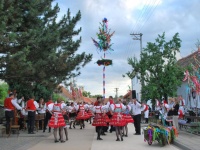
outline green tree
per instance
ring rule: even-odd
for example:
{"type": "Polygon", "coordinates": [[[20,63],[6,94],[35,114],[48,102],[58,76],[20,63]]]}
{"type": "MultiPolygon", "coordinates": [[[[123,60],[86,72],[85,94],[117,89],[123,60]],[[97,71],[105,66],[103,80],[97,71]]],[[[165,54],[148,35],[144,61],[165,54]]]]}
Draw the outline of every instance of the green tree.
{"type": "Polygon", "coordinates": [[[181,41],[178,33],[175,34],[171,40],[167,42],[165,39],[165,33],[161,34],[163,35],[158,35],[158,37],[155,41],[155,43],[148,42],[146,48],[143,49],[140,56],[140,60],[138,60],[134,57],[135,58],[130,58],[128,59],[128,63],[132,68],[133,69],[126,74],[131,78],[136,77],[144,81],[144,86],[142,86],[141,95],[142,93],[142,100],[146,100],[150,99],[155,100],[155,98],[160,98],[164,97],[166,100],[168,96],[176,96],[177,88],[181,85],[183,76],[183,69],[178,66],[177,64],[176,53],[180,51],[179,50],[181,46],[181,41]]]}
{"type": "Polygon", "coordinates": [[[84,97],[90,97],[91,95],[91,93],[86,91],[83,91],[82,94],[84,97]]]}
{"type": "Polygon", "coordinates": [[[59,20],[57,18],[60,10],[58,4],[52,6],[53,0],[37,0],[33,1],[15,0],[5,0],[0,2],[0,16],[1,20],[0,29],[0,53],[2,54],[0,57],[0,79],[5,80],[9,85],[9,89],[18,91],[18,95],[27,95],[33,94],[37,97],[41,96],[45,97],[52,95],[53,91],[57,85],[64,81],[66,81],[70,78],[80,75],[80,68],[85,66],[89,62],[91,61],[92,55],[84,52],[80,54],[77,52],[81,42],[81,37],[78,36],[81,31],[81,28],[76,28],[77,23],[81,18],[80,10],[76,15],[72,17],[69,8],[65,15],[59,20]]]}
{"type": "Polygon", "coordinates": [[[3,104],[4,102],[4,100],[8,94],[8,84],[4,83],[0,83],[0,104],[3,104]]]}

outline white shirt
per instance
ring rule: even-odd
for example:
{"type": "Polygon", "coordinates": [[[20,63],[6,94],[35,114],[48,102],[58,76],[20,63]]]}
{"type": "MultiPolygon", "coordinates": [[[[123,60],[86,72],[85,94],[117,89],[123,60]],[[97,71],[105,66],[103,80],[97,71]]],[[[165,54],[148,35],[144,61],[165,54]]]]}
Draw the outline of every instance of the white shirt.
{"type": "Polygon", "coordinates": [[[137,104],[133,103],[131,105],[132,114],[135,115],[141,114],[141,104],[138,102],[135,103],[137,104]]]}
{"type": "Polygon", "coordinates": [[[39,104],[37,104],[41,106],[37,109],[39,114],[43,114],[46,113],[46,109],[45,105],[39,104]]]}
{"type": "Polygon", "coordinates": [[[69,106],[68,108],[68,112],[71,113],[77,112],[76,111],[76,110],[75,106],[69,106]]]}
{"type": "MultiPolygon", "coordinates": [[[[54,103],[50,103],[52,104],[49,104],[47,108],[49,111],[53,111],[53,109],[54,103]]],[[[61,103],[61,109],[66,110],[66,104],[65,103],[61,103]]]]}
{"type": "Polygon", "coordinates": [[[121,112],[125,110],[126,109],[126,105],[125,107],[122,103],[120,104],[111,104],[110,107],[112,112],[116,111],[115,110],[115,108],[121,108],[121,112]]]}

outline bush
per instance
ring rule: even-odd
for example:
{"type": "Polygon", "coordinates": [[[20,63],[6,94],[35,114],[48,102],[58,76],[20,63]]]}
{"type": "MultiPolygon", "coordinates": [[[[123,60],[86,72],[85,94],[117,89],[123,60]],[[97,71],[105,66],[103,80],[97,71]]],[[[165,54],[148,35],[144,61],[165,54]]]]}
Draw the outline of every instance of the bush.
{"type": "Polygon", "coordinates": [[[4,103],[4,99],[7,97],[8,92],[8,88],[9,88],[7,83],[0,83],[0,104],[3,104],[4,103]]]}

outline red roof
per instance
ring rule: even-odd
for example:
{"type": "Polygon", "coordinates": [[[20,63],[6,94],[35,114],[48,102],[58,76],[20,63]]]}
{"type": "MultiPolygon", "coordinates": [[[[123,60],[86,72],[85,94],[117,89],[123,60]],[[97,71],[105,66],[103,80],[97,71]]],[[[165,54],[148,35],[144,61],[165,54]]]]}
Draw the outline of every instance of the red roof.
{"type": "Polygon", "coordinates": [[[177,64],[183,67],[187,67],[188,66],[192,63],[193,65],[197,65],[196,64],[194,57],[195,58],[199,61],[200,61],[200,54],[198,52],[200,51],[195,51],[195,52],[177,61],[177,64]]]}
{"type": "Polygon", "coordinates": [[[132,94],[131,90],[122,97],[124,98],[131,98],[132,94]]]}

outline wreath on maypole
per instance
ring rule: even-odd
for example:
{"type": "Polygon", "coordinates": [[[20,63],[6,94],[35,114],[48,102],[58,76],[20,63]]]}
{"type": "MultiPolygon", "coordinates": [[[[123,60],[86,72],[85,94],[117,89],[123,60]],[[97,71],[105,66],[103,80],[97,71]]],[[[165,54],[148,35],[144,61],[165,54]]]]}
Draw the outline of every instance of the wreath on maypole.
{"type": "Polygon", "coordinates": [[[112,60],[108,59],[100,59],[102,60],[98,60],[96,63],[100,66],[103,65],[107,66],[112,65],[112,60]]]}

